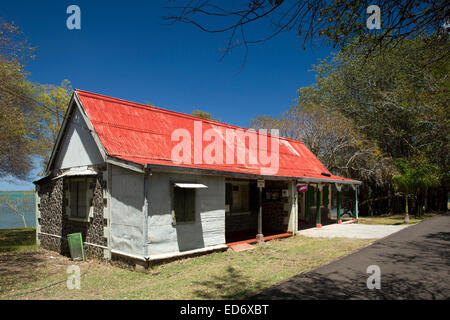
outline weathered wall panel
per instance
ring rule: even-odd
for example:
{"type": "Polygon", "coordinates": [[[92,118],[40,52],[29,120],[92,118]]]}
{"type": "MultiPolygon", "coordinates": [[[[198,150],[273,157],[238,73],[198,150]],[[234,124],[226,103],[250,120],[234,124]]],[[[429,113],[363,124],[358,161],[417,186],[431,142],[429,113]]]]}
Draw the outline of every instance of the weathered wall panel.
{"type": "Polygon", "coordinates": [[[55,168],[60,169],[98,164],[100,164],[104,162],[96,144],[78,108],[76,108],[72,117],[63,141],[62,140],[61,149],[55,163],[55,168]]]}
{"type": "Polygon", "coordinates": [[[223,177],[203,176],[196,175],[163,173],[153,172],[151,177],[149,198],[150,206],[150,215],[148,221],[150,243],[149,244],[149,256],[166,253],[175,253],[217,245],[225,243],[225,182],[223,177]],[[177,223],[174,227],[172,224],[171,209],[172,211],[171,194],[171,190],[173,182],[187,182],[200,183],[209,187],[206,189],[196,189],[196,199],[195,222],[191,223],[177,223]]]}
{"type": "Polygon", "coordinates": [[[115,166],[111,166],[112,173],[111,182],[111,229],[110,231],[111,249],[118,250],[128,253],[144,256],[144,252],[143,247],[144,243],[143,238],[143,228],[144,180],[145,175],[115,166]]]}

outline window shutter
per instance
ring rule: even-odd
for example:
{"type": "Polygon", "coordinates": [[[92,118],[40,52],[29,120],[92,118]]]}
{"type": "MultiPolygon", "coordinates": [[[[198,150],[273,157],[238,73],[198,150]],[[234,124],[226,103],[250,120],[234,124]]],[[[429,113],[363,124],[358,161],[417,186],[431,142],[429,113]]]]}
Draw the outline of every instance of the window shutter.
{"type": "Polygon", "coordinates": [[[184,212],[185,202],[184,193],[184,189],[178,188],[174,188],[174,210],[176,218],[179,221],[184,221],[184,212]]]}
{"type": "Polygon", "coordinates": [[[187,188],[180,188],[176,187],[174,190],[173,197],[172,224],[174,225],[178,222],[191,222],[195,221],[195,189],[187,188]]]}
{"type": "Polygon", "coordinates": [[[195,221],[195,189],[185,189],[185,221],[195,221]]]}

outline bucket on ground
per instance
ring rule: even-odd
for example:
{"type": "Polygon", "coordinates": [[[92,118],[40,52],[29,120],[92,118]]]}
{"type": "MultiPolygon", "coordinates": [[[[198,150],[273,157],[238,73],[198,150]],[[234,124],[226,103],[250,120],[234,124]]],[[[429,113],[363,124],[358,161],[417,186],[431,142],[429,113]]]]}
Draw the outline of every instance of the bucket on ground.
{"type": "Polygon", "coordinates": [[[72,260],[77,261],[83,261],[85,260],[83,247],[82,234],[80,233],[75,233],[71,234],[68,234],[67,237],[69,245],[70,253],[72,260]]]}

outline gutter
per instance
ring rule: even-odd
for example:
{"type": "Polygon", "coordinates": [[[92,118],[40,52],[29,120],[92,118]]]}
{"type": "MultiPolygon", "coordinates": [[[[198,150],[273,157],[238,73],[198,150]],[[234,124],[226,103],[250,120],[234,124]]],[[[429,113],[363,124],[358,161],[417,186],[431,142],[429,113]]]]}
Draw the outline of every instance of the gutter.
{"type": "MultiPolygon", "coordinates": [[[[271,180],[296,180],[304,182],[319,183],[337,183],[353,185],[361,185],[362,181],[352,180],[326,179],[302,177],[290,176],[283,176],[261,175],[230,171],[217,170],[211,169],[187,167],[175,165],[163,165],[147,163],[143,168],[146,166],[151,169],[156,171],[176,173],[180,172],[184,173],[210,175],[216,175],[228,177],[271,180]]],[[[119,162],[110,157],[109,156],[107,162],[117,165],[125,167],[126,165],[119,162]]],[[[128,164],[127,168],[139,172],[143,172],[143,170],[135,167],[131,169],[129,164],[138,164],[131,162],[127,162],[128,164]]]]}
{"type": "Polygon", "coordinates": [[[320,183],[336,183],[340,184],[357,185],[362,185],[362,183],[361,181],[353,180],[349,181],[345,180],[333,180],[329,179],[311,178],[295,178],[299,181],[303,182],[320,183]]]}

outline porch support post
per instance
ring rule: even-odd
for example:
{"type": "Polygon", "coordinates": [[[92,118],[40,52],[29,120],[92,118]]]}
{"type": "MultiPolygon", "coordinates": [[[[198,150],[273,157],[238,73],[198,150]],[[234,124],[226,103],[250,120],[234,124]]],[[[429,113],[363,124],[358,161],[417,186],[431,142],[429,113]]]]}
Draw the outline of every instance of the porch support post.
{"type": "Polygon", "coordinates": [[[322,184],[318,184],[317,193],[317,199],[316,204],[317,202],[317,209],[316,224],[316,228],[320,228],[322,227],[321,220],[321,207],[322,203],[321,196],[321,191],[323,190],[323,186],[322,184]]]}
{"type": "MultiPolygon", "coordinates": [[[[304,193],[305,203],[305,215],[304,219],[306,225],[307,224],[309,223],[309,215],[310,203],[309,199],[310,197],[309,189],[308,190],[308,191],[304,193]]],[[[309,185],[308,184],[308,189],[309,187],[309,185]]]]}
{"type": "Polygon", "coordinates": [[[357,195],[358,191],[358,187],[356,185],[352,185],[353,191],[354,189],[353,198],[353,221],[358,221],[358,199],[357,195]]]}
{"type": "Polygon", "coordinates": [[[259,202],[258,221],[258,233],[256,236],[257,241],[258,239],[258,243],[264,242],[264,237],[262,231],[262,187],[259,187],[259,202]]]}
{"type": "Polygon", "coordinates": [[[292,232],[294,236],[295,235],[298,229],[298,192],[296,186],[296,181],[289,181],[289,203],[288,201],[289,206],[288,227],[287,232],[292,232]]]}
{"type": "Polygon", "coordinates": [[[340,184],[335,184],[337,192],[337,200],[336,198],[337,204],[337,222],[338,224],[342,224],[341,213],[341,193],[342,185],[340,184]]]}

